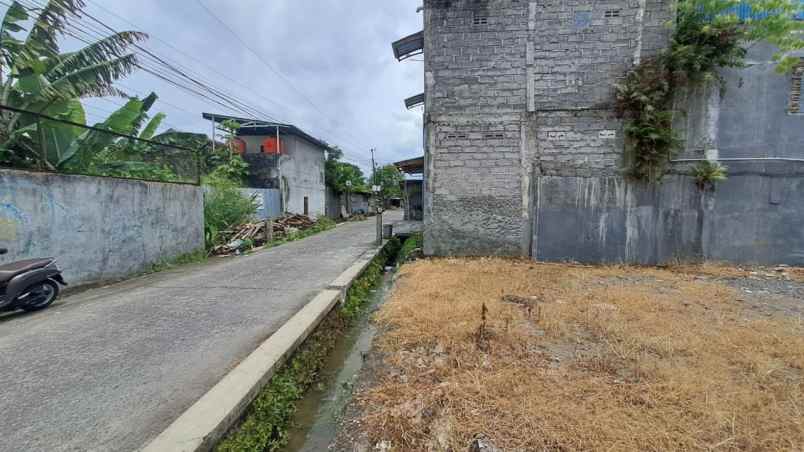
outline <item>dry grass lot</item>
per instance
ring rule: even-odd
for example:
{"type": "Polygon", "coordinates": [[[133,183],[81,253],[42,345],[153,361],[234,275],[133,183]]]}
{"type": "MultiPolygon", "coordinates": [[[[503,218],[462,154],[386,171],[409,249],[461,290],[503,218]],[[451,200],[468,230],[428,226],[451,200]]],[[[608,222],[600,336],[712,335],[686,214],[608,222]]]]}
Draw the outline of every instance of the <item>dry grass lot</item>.
{"type": "MultiPolygon", "coordinates": [[[[370,385],[356,396],[361,417],[356,424],[372,445],[382,443],[394,450],[465,450],[475,436],[481,433],[502,450],[804,450],[804,298],[796,291],[792,296],[768,297],[740,287],[740,278],[751,278],[750,271],[717,266],[681,267],[668,269],[555,265],[500,259],[444,259],[420,261],[403,267],[394,294],[376,317],[383,331],[374,344],[382,361],[370,385]]],[[[804,273],[791,268],[786,274],[793,288],[804,287],[804,273]]]]}

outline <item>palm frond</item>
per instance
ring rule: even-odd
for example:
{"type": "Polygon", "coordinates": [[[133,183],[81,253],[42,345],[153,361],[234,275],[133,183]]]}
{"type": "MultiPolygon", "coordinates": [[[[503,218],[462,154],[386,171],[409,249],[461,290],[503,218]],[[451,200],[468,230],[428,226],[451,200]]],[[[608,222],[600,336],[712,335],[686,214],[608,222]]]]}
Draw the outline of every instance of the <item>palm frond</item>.
{"type": "Polygon", "coordinates": [[[57,80],[83,68],[110,62],[115,59],[126,56],[126,53],[131,46],[148,38],[147,34],[133,31],[125,31],[114,34],[87,46],[76,52],[62,55],[58,57],[58,63],[49,70],[46,75],[51,80],[57,80]]]}
{"type": "Polygon", "coordinates": [[[41,9],[37,18],[32,27],[25,44],[26,51],[32,54],[47,57],[52,57],[58,55],[58,46],[57,39],[64,31],[70,15],[78,15],[85,5],[84,0],[49,0],[46,6],[41,9]]]}
{"type": "Polygon", "coordinates": [[[155,115],[148,123],[145,128],[139,136],[140,139],[151,140],[154,136],[156,131],[166,117],[165,113],[160,112],[155,115]]]}
{"type": "Polygon", "coordinates": [[[59,97],[78,97],[82,98],[90,97],[119,96],[123,93],[112,85],[115,81],[128,75],[137,67],[137,57],[132,54],[116,58],[105,62],[83,67],[60,78],[51,82],[52,89],[49,95],[59,97]]]}
{"type": "Polygon", "coordinates": [[[9,68],[14,66],[17,55],[24,46],[23,42],[11,34],[24,30],[20,23],[29,19],[28,10],[15,0],[12,2],[7,11],[0,26],[0,57],[5,66],[9,68]]]}

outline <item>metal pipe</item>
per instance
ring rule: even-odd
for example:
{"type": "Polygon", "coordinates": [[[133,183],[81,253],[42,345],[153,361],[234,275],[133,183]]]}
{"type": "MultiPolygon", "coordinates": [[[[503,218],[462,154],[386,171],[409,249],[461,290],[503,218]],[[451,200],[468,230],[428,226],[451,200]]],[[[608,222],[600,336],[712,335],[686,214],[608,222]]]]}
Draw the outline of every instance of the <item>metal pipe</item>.
{"type": "Polygon", "coordinates": [[[750,158],[724,158],[708,159],[704,158],[684,159],[677,159],[671,160],[672,163],[689,162],[712,161],[779,161],[800,162],[804,162],[804,159],[791,158],[779,157],[754,157],[750,158]]]}

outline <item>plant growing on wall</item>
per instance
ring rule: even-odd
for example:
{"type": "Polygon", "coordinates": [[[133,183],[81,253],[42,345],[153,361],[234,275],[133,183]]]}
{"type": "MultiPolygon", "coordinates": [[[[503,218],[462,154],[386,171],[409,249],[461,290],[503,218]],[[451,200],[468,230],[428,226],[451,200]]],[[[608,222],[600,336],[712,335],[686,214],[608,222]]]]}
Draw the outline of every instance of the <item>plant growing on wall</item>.
{"type": "Polygon", "coordinates": [[[662,178],[670,161],[680,148],[682,142],[672,127],[673,118],[672,103],[673,95],[678,89],[700,84],[723,82],[716,69],[723,67],[743,67],[748,45],[754,42],[765,41],[775,45],[779,50],[775,57],[778,72],[788,72],[799,61],[786,53],[792,50],[804,48],[804,41],[801,37],[804,23],[793,18],[802,9],[799,0],[749,0],[745,2],[730,0],[682,0],[678,2],[676,23],[669,48],[655,57],[644,61],[626,75],[624,81],[616,86],[616,106],[619,114],[627,120],[625,130],[628,144],[626,161],[628,174],[638,180],[657,182],[662,178]],[[735,12],[741,2],[750,6],[753,19],[740,21],[735,12]]]}
{"type": "Polygon", "coordinates": [[[693,168],[693,175],[695,178],[697,187],[702,190],[713,190],[717,182],[725,181],[728,177],[728,168],[717,162],[702,161],[693,168]]]}

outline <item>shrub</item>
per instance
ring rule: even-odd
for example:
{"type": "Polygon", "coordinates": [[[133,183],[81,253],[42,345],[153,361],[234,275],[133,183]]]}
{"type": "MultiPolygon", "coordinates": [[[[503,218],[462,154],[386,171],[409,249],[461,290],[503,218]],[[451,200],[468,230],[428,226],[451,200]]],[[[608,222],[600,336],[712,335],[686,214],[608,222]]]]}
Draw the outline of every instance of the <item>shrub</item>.
{"type": "Polygon", "coordinates": [[[651,182],[658,182],[665,173],[668,164],[680,147],[681,142],[672,127],[672,94],[679,88],[689,87],[697,83],[724,82],[716,70],[721,67],[743,67],[749,43],[766,40],[780,49],[774,57],[779,72],[790,71],[797,60],[784,52],[804,48],[804,41],[800,36],[804,23],[794,20],[793,16],[801,7],[797,0],[746,0],[755,17],[742,23],[734,13],[734,9],[740,3],[732,0],[680,0],[678,4],[677,19],[670,47],[656,57],[644,61],[628,74],[622,83],[616,85],[616,104],[619,115],[627,120],[625,131],[628,139],[627,173],[634,178],[651,182]]]}
{"type": "Polygon", "coordinates": [[[218,245],[222,237],[222,232],[250,220],[257,210],[257,204],[253,199],[243,195],[238,188],[237,184],[229,179],[212,175],[205,180],[204,212],[205,218],[205,241],[208,249],[218,245]]]}

